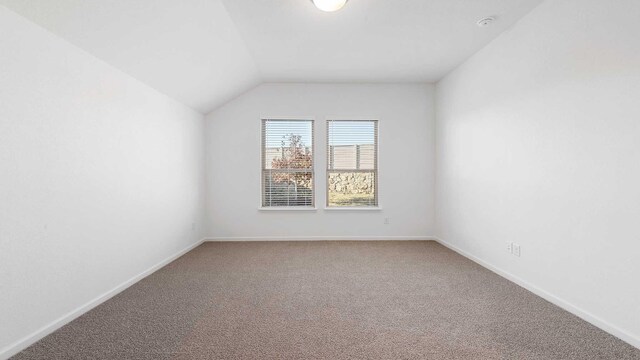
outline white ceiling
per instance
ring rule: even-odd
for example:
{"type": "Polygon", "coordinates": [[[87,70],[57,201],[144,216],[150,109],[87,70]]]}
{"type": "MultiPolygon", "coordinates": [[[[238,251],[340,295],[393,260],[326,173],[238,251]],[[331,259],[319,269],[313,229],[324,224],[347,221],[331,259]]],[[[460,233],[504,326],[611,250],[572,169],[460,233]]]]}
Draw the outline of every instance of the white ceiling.
{"type": "Polygon", "coordinates": [[[376,82],[435,82],[484,46],[541,2],[541,0],[350,0],[341,11],[328,13],[317,10],[309,0],[222,0],[251,51],[263,78],[268,81],[280,81],[353,82],[357,81],[376,82]],[[481,28],[476,25],[477,20],[492,15],[497,19],[490,27],[481,28]]]}
{"type": "Polygon", "coordinates": [[[162,92],[204,113],[209,111],[262,81],[341,82],[430,82],[438,80],[513,24],[543,0],[350,0],[342,10],[334,13],[320,12],[307,0],[1,0],[0,3],[162,92]],[[497,20],[489,27],[479,28],[475,22],[484,16],[494,16],[497,20]]]}
{"type": "Polygon", "coordinates": [[[1,4],[42,26],[117,68],[177,100],[201,112],[205,113],[260,82],[256,66],[249,52],[220,0],[0,0],[1,4]]]}

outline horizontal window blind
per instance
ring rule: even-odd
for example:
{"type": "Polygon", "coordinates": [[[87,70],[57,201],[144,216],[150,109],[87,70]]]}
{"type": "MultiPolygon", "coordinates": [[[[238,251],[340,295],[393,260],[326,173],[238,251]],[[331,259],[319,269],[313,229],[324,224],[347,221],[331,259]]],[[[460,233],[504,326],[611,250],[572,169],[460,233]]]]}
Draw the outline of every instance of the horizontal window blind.
{"type": "Polygon", "coordinates": [[[263,119],[261,135],[262,141],[262,207],[314,207],[313,160],[313,120],[291,120],[263,119]]]}
{"type": "Polygon", "coordinates": [[[327,120],[327,207],[371,207],[378,206],[378,190],[377,186],[378,174],[377,160],[378,156],[378,120],[327,120]]]}

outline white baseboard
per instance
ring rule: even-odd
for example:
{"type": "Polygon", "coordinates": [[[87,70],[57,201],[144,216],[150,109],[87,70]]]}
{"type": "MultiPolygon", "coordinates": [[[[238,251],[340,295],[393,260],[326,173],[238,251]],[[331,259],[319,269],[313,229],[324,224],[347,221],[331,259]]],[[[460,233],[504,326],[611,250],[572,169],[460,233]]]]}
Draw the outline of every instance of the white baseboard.
{"type": "Polygon", "coordinates": [[[391,240],[416,241],[435,240],[435,236],[428,236],[423,236],[266,236],[244,237],[211,237],[205,238],[205,241],[212,242],[226,242],[249,241],[380,241],[391,240]]]}
{"type": "Polygon", "coordinates": [[[609,323],[589,313],[506,271],[494,266],[487,262],[435,236],[371,236],[367,237],[357,236],[313,236],[308,237],[210,237],[202,239],[173,255],[168,257],[155,265],[94,299],[25,337],[10,345],[0,350],[0,359],[7,359],[97,306],[154,272],[206,241],[220,242],[225,241],[320,241],[324,240],[339,241],[394,240],[412,240],[416,241],[433,240],[505,278],[517,284],[550,302],[566,310],[588,322],[640,349],[640,339],[609,323]]]}
{"type": "Polygon", "coordinates": [[[62,316],[56,320],[46,325],[29,335],[0,350],[0,359],[7,359],[21,351],[70,322],[99,305],[121,292],[142,279],[183,255],[203,243],[206,239],[201,239],[195,243],[176,253],[168,257],[151,267],[121,284],[97,297],[74,310],[62,316]]]}
{"type": "Polygon", "coordinates": [[[537,286],[526,281],[471,254],[435,236],[434,240],[446,247],[488,269],[501,276],[513,282],[559,307],[573,314],[599,328],[617,337],[635,347],[640,349],[640,338],[637,337],[602,319],[544,290],[537,286]]]}

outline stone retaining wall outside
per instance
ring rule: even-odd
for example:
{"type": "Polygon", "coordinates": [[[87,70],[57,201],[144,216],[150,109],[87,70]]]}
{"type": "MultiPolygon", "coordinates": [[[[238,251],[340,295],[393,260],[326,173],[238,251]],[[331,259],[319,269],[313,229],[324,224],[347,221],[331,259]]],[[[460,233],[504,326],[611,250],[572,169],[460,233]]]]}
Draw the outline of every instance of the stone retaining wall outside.
{"type": "Polygon", "coordinates": [[[332,192],[347,194],[371,194],[374,190],[374,173],[361,173],[363,172],[351,173],[346,172],[344,173],[330,173],[328,179],[329,187],[329,191],[332,192]]]}

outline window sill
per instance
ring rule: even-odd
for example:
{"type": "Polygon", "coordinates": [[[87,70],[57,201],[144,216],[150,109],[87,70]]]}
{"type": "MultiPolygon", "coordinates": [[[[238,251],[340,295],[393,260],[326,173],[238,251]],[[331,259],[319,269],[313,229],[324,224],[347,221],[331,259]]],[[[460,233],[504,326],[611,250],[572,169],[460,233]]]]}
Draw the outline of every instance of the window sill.
{"type": "Polygon", "coordinates": [[[327,211],[382,211],[382,207],[325,207],[324,210],[327,211]]]}
{"type": "Polygon", "coordinates": [[[317,208],[313,207],[261,207],[257,209],[260,211],[268,211],[266,212],[275,211],[295,211],[293,212],[300,211],[317,211],[317,208]]]}

